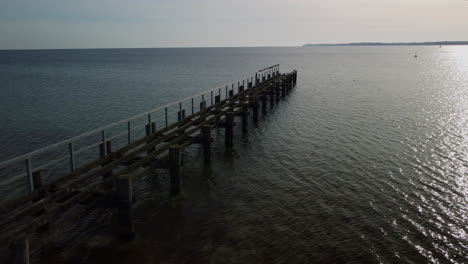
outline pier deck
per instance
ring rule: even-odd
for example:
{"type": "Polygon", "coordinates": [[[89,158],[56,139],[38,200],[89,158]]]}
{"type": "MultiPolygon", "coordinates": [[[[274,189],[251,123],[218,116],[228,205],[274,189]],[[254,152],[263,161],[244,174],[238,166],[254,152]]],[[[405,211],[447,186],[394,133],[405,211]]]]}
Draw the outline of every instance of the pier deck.
{"type": "Polygon", "coordinates": [[[26,179],[28,192],[0,203],[0,240],[3,245],[9,245],[10,263],[29,263],[29,243],[28,236],[36,232],[45,232],[54,226],[54,220],[78,204],[91,204],[103,198],[110,200],[109,206],[117,208],[117,217],[120,229],[115,232],[123,239],[132,239],[134,235],[132,216],[132,204],[134,200],[132,188],[132,183],[136,181],[143,175],[156,169],[168,169],[170,177],[170,196],[177,196],[181,191],[181,179],[183,175],[183,151],[192,144],[201,144],[203,151],[203,162],[209,164],[211,159],[212,129],[224,129],[226,150],[233,148],[234,120],[238,115],[242,133],[248,133],[249,118],[257,125],[260,115],[264,115],[280,101],[287,96],[296,84],[297,71],[280,75],[278,64],[258,72],[251,78],[238,83],[236,88],[227,86],[224,91],[216,89],[201,94],[105,127],[27,154],[0,164],[0,168],[10,166],[15,163],[24,163],[25,173],[21,175],[26,179]],[[100,156],[78,166],[76,160],[77,151],[73,145],[78,141],[96,134],[100,136],[97,142],[89,142],[86,147],[98,149],[100,156]],[[46,152],[60,145],[68,146],[68,153],[58,159],[33,167],[32,162],[34,156],[46,152]],[[45,181],[45,173],[49,167],[61,163],[56,160],[68,162],[69,172],[60,171],[59,175],[45,181]],[[133,141],[136,134],[130,123],[139,118],[146,118],[146,122],[138,127],[144,128],[145,135],[133,141]],[[126,125],[127,130],[112,137],[107,137],[106,131],[118,125],[126,125]],[[157,112],[163,112],[159,119],[155,118],[157,112]],[[126,141],[122,145],[122,136],[126,141]],[[170,111],[172,106],[176,111],[170,111]],[[117,136],[121,137],[119,142],[117,136]]]}

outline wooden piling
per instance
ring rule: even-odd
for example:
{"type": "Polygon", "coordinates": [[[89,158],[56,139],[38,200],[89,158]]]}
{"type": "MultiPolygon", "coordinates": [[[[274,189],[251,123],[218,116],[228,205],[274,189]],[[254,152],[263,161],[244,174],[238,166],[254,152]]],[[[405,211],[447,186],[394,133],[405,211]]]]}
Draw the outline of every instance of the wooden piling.
{"type": "Polygon", "coordinates": [[[34,172],[32,173],[33,181],[34,190],[36,190],[42,187],[42,175],[44,171],[39,170],[39,171],[34,172]]]}
{"type": "Polygon", "coordinates": [[[279,102],[280,100],[280,82],[276,82],[275,90],[275,94],[276,102],[279,102]]]}
{"type": "Polygon", "coordinates": [[[185,109],[182,109],[182,110],[178,112],[178,121],[182,121],[181,120],[185,119],[186,115],[185,109]]]}
{"type": "Polygon", "coordinates": [[[181,147],[178,145],[172,145],[169,149],[169,163],[171,191],[170,190],[171,196],[176,196],[180,194],[181,177],[182,171],[182,158],[181,147]]]}
{"type": "Polygon", "coordinates": [[[200,111],[204,111],[202,110],[206,109],[206,101],[202,101],[201,103],[200,101],[200,111]]]}
{"type": "Polygon", "coordinates": [[[268,90],[270,106],[270,109],[273,109],[275,102],[275,95],[274,97],[275,91],[275,85],[271,85],[269,90],[268,90]]]}
{"type": "MultiPolygon", "coordinates": [[[[100,156],[101,158],[106,156],[112,153],[112,147],[110,139],[109,141],[106,141],[106,148],[104,148],[104,144],[102,142],[99,146],[99,148],[100,156]]],[[[103,175],[103,178],[107,178],[112,176],[113,174],[113,172],[111,170],[103,175]]],[[[109,163],[105,163],[107,164],[103,164],[102,167],[104,167],[104,166],[109,163]]]]}
{"type": "Polygon", "coordinates": [[[281,95],[283,99],[285,98],[286,94],[287,85],[289,77],[288,79],[287,77],[285,81],[284,79],[281,86],[281,95]]]}
{"type": "Polygon", "coordinates": [[[7,263],[16,264],[29,264],[30,262],[30,256],[29,239],[27,238],[22,238],[12,242],[9,246],[10,253],[9,258],[9,262],[7,263]]]}
{"type": "Polygon", "coordinates": [[[262,116],[265,116],[267,113],[267,97],[266,93],[264,93],[261,95],[262,107],[262,116]]]}
{"type": "Polygon", "coordinates": [[[259,102],[258,97],[254,97],[253,100],[252,104],[253,108],[253,121],[256,125],[258,123],[259,113],[259,102]]]}
{"type": "Polygon", "coordinates": [[[241,112],[242,124],[242,131],[244,134],[248,132],[248,123],[249,107],[248,103],[243,103],[245,104],[242,104],[241,112]]]}
{"type": "MultiPolygon", "coordinates": [[[[148,137],[153,134],[156,133],[156,124],[157,123],[153,122],[150,124],[152,125],[148,124],[145,126],[146,130],[146,136],[148,137]]],[[[181,110],[183,111],[179,111],[179,118],[181,118],[183,119],[185,114],[185,110],[181,110]]],[[[150,152],[156,148],[152,148],[147,151],[148,155],[150,152]]],[[[146,142],[148,143],[151,141],[149,140],[146,142]]]]}
{"type": "Polygon", "coordinates": [[[225,115],[225,145],[227,149],[232,148],[233,144],[233,135],[234,117],[234,112],[227,112],[225,115]]]}
{"type": "Polygon", "coordinates": [[[211,160],[211,140],[212,142],[211,135],[211,126],[207,125],[204,125],[201,130],[202,139],[203,149],[204,160],[205,164],[209,163],[211,160]]]}
{"type": "Polygon", "coordinates": [[[218,96],[215,96],[215,104],[219,103],[221,100],[220,95],[216,95],[218,96]]]}
{"type": "Polygon", "coordinates": [[[116,178],[116,193],[117,205],[118,213],[117,211],[118,229],[120,238],[127,240],[133,240],[135,237],[135,232],[133,220],[133,198],[132,175],[121,175],[116,178]]]}
{"type": "MultiPolygon", "coordinates": [[[[166,126],[160,129],[156,135],[156,124],[151,121],[151,115],[158,114],[154,112],[148,115],[147,137],[130,140],[130,132],[128,132],[128,144],[112,153],[110,143],[105,136],[106,131],[102,130],[102,144],[99,146],[101,157],[72,170],[58,178],[43,183],[54,187],[52,192],[47,194],[47,198],[34,201],[39,197],[44,187],[38,188],[40,180],[34,178],[31,163],[31,158],[26,158],[26,168],[31,193],[20,197],[2,205],[3,210],[8,213],[5,218],[0,218],[0,227],[4,226],[0,233],[0,241],[10,241],[39,228],[48,218],[55,219],[63,216],[67,209],[77,203],[88,201],[94,191],[107,190],[105,185],[97,184],[96,179],[114,170],[114,174],[116,179],[122,175],[132,175],[127,181],[126,186],[131,186],[131,180],[135,180],[156,167],[161,168],[169,168],[171,186],[170,191],[173,196],[180,193],[181,189],[183,162],[182,150],[193,143],[202,143],[206,162],[211,158],[211,152],[208,128],[203,126],[217,127],[226,126],[226,148],[232,148],[233,141],[234,112],[240,111],[243,117],[243,131],[247,130],[248,116],[243,114],[244,105],[249,99],[255,113],[253,117],[254,121],[258,121],[259,99],[262,104],[262,113],[266,112],[266,104],[265,91],[269,95],[271,108],[279,97],[275,92],[280,92],[275,81],[289,78],[289,84],[294,85],[295,73],[287,75],[278,74],[272,79],[260,84],[260,73],[254,78],[257,82],[255,86],[252,78],[245,84],[252,87],[244,90],[239,86],[239,93],[226,100],[221,100],[221,89],[218,90],[217,104],[203,107],[205,111],[193,113],[194,102],[192,97],[192,114],[187,119],[179,101],[180,122],[168,122],[168,107],[164,107],[166,126]],[[48,213],[37,216],[37,212],[45,207],[48,213]],[[87,190],[73,193],[71,200],[69,189],[76,190],[87,190]],[[159,157],[169,151],[169,160],[159,157]],[[150,155],[144,156],[145,151],[150,155]],[[165,160],[163,166],[160,161],[165,160]]],[[[114,185],[113,189],[126,199],[119,199],[119,222],[121,233],[125,237],[134,237],[131,205],[127,202],[134,199],[130,188],[124,187],[125,177],[122,178],[121,187],[116,186],[117,180],[112,181],[114,185]],[[129,190],[125,195],[122,189],[129,190]]],[[[128,120],[127,125],[128,131],[132,131],[128,120]]],[[[73,158],[73,145],[70,154],[73,158]]],[[[246,105],[248,114],[250,105],[246,105]]],[[[225,93],[228,95],[228,86],[225,93]]]]}

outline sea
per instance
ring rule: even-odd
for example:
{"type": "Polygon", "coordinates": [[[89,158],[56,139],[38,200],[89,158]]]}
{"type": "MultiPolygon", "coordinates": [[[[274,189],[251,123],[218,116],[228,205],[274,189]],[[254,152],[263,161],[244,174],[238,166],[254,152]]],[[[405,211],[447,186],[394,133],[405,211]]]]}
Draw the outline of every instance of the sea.
{"type": "MultiPolygon", "coordinates": [[[[180,197],[170,199],[168,173],[162,169],[150,173],[134,186],[136,195],[135,216],[136,239],[129,243],[118,239],[113,228],[113,211],[103,205],[81,210],[72,219],[62,220],[64,228],[51,230],[46,244],[39,238],[31,240],[32,263],[468,263],[468,46],[410,46],[380,47],[279,47],[45,50],[0,50],[0,162],[148,110],[212,88],[223,87],[271,65],[279,64],[281,72],[298,71],[297,86],[292,93],[260,119],[258,127],[251,125],[248,134],[242,135],[239,125],[234,128],[234,150],[227,152],[224,147],[224,130],[213,130],[213,161],[206,167],[200,146],[189,147],[184,158],[183,192],[180,197]]],[[[11,188],[0,183],[0,196],[6,197],[11,188]]],[[[10,174],[0,175],[0,182],[9,180],[10,174]]]]}

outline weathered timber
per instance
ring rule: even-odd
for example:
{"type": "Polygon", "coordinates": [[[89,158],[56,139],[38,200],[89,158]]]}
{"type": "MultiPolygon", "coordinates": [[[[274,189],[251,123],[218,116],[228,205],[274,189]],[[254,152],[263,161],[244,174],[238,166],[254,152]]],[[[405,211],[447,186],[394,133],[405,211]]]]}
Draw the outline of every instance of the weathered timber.
{"type": "Polygon", "coordinates": [[[211,134],[211,126],[207,125],[204,125],[202,128],[201,132],[202,138],[203,151],[204,161],[206,164],[210,162],[211,160],[211,141],[212,143],[211,134]]]}
{"type": "Polygon", "coordinates": [[[172,196],[177,196],[180,192],[180,187],[182,170],[182,166],[181,147],[178,145],[174,145],[169,148],[169,156],[170,178],[171,190],[170,192],[172,196]]]}
{"type": "Polygon", "coordinates": [[[257,96],[253,98],[252,105],[252,111],[253,121],[256,125],[258,123],[259,117],[259,101],[257,96]]]}
{"type": "MultiPolygon", "coordinates": [[[[100,175],[111,170],[117,164],[130,160],[140,153],[162,142],[179,131],[173,129],[179,127],[179,123],[175,123],[163,129],[158,133],[165,133],[172,130],[172,133],[162,137],[154,142],[155,135],[139,139],[124,147],[114,153],[84,165],[71,173],[59,179],[54,181],[46,187],[60,185],[72,178],[74,178],[81,174],[85,173],[98,165],[100,165],[104,167],[76,182],[74,185],[83,184],[95,177],[95,175],[100,175]],[[143,144],[145,142],[152,142],[141,147],[127,154],[124,154],[131,149],[143,144]]],[[[17,207],[19,205],[30,199],[35,199],[39,196],[36,190],[35,192],[15,200],[4,206],[5,209],[17,207]]],[[[226,99],[217,105],[221,106],[226,103],[233,104],[226,99]]],[[[201,111],[191,116],[193,118],[203,114],[201,111]]],[[[58,196],[63,192],[58,192],[53,195],[58,196]]],[[[218,118],[223,115],[217,115],[218,118]]],[[[250,92],[255,91],[253,88],[250,92]]],[[[34,207],[29,209],[34,210],[34,207]]],[[[129,168],[130,170],[135,168],[129,168]]]]}
{"type": "Polygon", "coordinates": [[[133,196],[132,177],[129,175],[121,175],[116,178],[116,191],[117,207],[118,211],[117,215],[119,234],[120,237],[125,240],[132,240],[135,236],[135,231],[133,221],[133,196]]]}
{"type": "Polygon", "coordinates": [[[262,93],[260,99],[261,97],[262,112],[262,116],[265,116],[267,113],[267,97],[266,93],[262,93]]]}
{"type": "MultiPolygon", "coordinates": [[[[96,160],[77,168],[70,173],[50,183],[39,186],[30,194],[7,205],[23,204],[27,200],[34,201],[31,205],[20,207],[7,217],[5,221],[0,222],[11,223],[11,219],[17,219],[38,210],[46,204],[55,204],[60,201],[65,201],[47,211],[47,215],[43,215],[19,228],[0,235],[0,241],[7,234],[10,237],[35,229],[31,227],[46,223],[49,216],[62,212],[64,208],[70,207],[92,197],[87,190],[100,189],[99,185],[89,185],[98,176],[111,172],[116,166],[125,165],[113,179],[121,178],[127,174],[132,174],[132,179],[136,179],[148,171],[156,167],[169,167],[171,174],[171,194],[180,192],[182,161],[182,150],[201,139],[206,163],[211,155],[210,143],[212,138],[205,132],[223,122],[226,129],[226,147],[231,149],[233,140],[234,115],[242,111],[243,105],[249,102],[256,102],[252,105],[258,119],[259,98],[262,102],[262,113],[266,113],[266,99],[265,94],[270,90],[272,83],[287,78],[287,75],[276,75],[270,69],[270,74],[262,74],[263,82],[254,87],[244,90],[243,86],[238,85],[239,94],[229,94],[229,98],[222,101],[220,97],[210,107],[206,107],[206,103],[201,111],[179,121],[162,129],[156,134],[156,128],[151,127],[146,137],[137,140],[116,151],[112,152],[107,144],[102,146],[105,155],[96,160]],[[162,166],[157,162],[158,156],[169,150],[169,166],[162,166]],[[175,170],[173,165],[174,157],[174,146],[179,147],[179,170],[175,170]],[[201,137],[195,137],[191,135],[201,131],[201,137]],[[178,171],[178,177],[173,177],[173,171],[178,171]],[[138,156],[143,152],[147,152],[147,156],[138,156]],[[174,179],[178,179],[178,184],[172,184],[174,179]],[[47,196],[42,198],[40,193],[47,193],[47,196]],[[136,171],[136,169],[141,167],[145,169],[136,171]],[[65,198],[68,194],[72,198],[65,198]],[[170,143],[160,145],[164,142],[170,143]],[[74,194],[69,192],[75,190],[74,194]]],[[[104,179],[103,183],[110,181],[112,179],[104,179]]],[[[293,83],[294,79],[292,75],[289,80],[293,83]]],[[[234,92],[233,88],[229,93],[234,92]]],[[[127,212],[127,216],[132,214],[127,212]]]]}
{"type": "MultiPolygon", "coordinates": [[[[104,147],[104,143],[102,143],[99,145],[99,149],[100,155],[101,158],[110,155],[112,152],[112,145],[110,140],[106,141],[106,147],[104,147]]],[[[111,177],[113,174],[112,170],[108,172],[107,172],[104,174],[103,175],[104,178],[111,177]]],[[[101,165],[104,166],[105,164],[101,165]]]]}
{"type": "Polygon", "coordinates": [[[242,120],[242,131],[244,134],[248,132],[248,121],[249,109],[249,105],[247,103],[243,103],[245,104],[242,104],[241,116],[242,120]]]}
{"type": "Polygon", "coordinates": [[[225,144],[226,148],[232,148],[233,144],[233,135],[234,117],[234,113],[232,112],[227,112],[226,114],[225,133],[225,144]]]}
{"type": "Polygon", "coordinates": [[[29,239],[27,238],[21,238],[16,241],[12,242],[9,246],[10,250],[9,262],[7,263],[16,264],[29,264],[30,262],[29,243],[29,239]]]}

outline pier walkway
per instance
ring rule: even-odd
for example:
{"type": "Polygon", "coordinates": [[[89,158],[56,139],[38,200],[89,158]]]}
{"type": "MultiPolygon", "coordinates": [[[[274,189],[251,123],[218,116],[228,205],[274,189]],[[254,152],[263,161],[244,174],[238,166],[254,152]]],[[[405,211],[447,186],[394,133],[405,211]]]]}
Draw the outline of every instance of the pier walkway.
{"type": "Polygon", "coordinates": [[[0,240],[8,255],[9,263],[29,263],[29,237],[36,232],[45,232],[54,227],[56,219],[63,217],[68,210],[79,204],[92,204],[96,201],[104,199],[108,201],[107,205],[115,209],[118,228],[115,234],[124,239],[132,239],[134,235],[132,212],[133,197],[132,184],[143,175],[156,169],[168,169],[170,177],[170,196],[177,196],[181,192],[183,173],[183,151],[192,144],[201,144],[203,151],[203,162],[209,164],[211,159],[212,129],[225,129],[225,146],[228,151],[233,147],[235,116],[239,118],[239,130],[248,134],[250,118],[257,125],[260,116],[264,115],[290,93],[296,85],[297,71],[284,74],[279,73],[279,64],[257,72],[252,76],[237,83],[205,92],[100,128],[4,162],[0,163],[0,173],[4,178],[0,185],[13,184],[20,190],[12,194],[2,193],[0,204],[0,240]]]}

